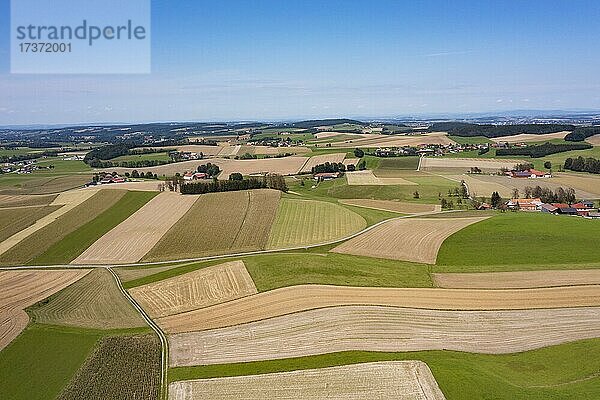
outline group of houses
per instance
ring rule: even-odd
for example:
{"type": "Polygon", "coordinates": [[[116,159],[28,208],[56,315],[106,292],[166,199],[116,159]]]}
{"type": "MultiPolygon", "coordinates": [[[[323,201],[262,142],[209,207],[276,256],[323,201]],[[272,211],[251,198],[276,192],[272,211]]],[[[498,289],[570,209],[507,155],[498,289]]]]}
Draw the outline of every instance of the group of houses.
{"type": "Polygon", "coordinates": [[[582,217],[594,219],[600,219],[600,212],[595,206],[593,201],[582,201],[574,204],[558,203],[545,203],[539,198],[520,198],[509,200],[506,204],[507,208],[513,210],[548,213],[558,215],[580,216],[582,217]]]}
{"type": "Polygon", "coordinates": [[[517,170],[512,170],[505,173],[506,175],[512,178],[528,178],[532,179],[541,178],[548,178],[552,177],[551,173],[547,172],[540,171],[535,169],[528,169],[523,171],[517,170]]]}
{"type": "Polygon", "coordinates": [[[95,176],[93,180],[85,185],[86,187],[91,186],[111,184],[116,184],[123,183],[127,182],[127,178],[123,177],[116,173],[104,173],[97,176],[95,176]]]}

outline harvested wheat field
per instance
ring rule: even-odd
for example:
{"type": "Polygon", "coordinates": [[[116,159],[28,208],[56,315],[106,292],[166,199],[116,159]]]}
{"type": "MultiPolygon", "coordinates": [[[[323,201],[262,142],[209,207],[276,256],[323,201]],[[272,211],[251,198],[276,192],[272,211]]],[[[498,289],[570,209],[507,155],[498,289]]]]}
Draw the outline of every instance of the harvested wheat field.
{"type": "Polygon", "coordinates": [[[566,188],[571,187],[575,189],[577,198],[588,199],[600,198],[600,178],[595,177],[581,176],[573,174],[567,174],[559,173],[551,178],[528,179],[524,178],[511,178],[507,176],[487,175],[477,175],[476,179],[502,187],[508,188],[512,193],[512,189],[516,188],[523,194],[526,187],[536,187],[534,186],[546,187],[552,190],[556,190],[560,187],[566,188]]]}
{"type": "Polygon", "coordinates": [[[144,261],[190,258],[221,254],[229,252],[241,252],[261,250],[265,248],[278,207],[280,196],[280,191],[265,189],[257,190],[203,194],[183,218],[167,231],[159,242],[144,257],[144,261]]]}
{"type": "Polygon", "coordinates": [[[299,285],[276,289],[205,308],[157,319],[157,321],[168,333],[176,333],[211,329],[241,324],[318,308],[353,305],[390,306],[445,310],[498,310],[521,309],[600,306],[600,287],[595,285],[568,287],[494,290],[474,289],[404,288],[383,288],[313,285],[299,285]]]}
{"type": "Polygon", "coordinates": [[[347,168],[349,165],[353,165],[355,166],[359,163],[360,159],[361,158],[347,158],[345,159],[344,159],[343,163],[347,168]]]}
{"type": "Polygon", "coordinates": [[[52,296],[45,302],[29,309],[32,317],[36,322],[49,324],[98,329],[115,329],[147,326],[138,312],[121,293],[111,273],[103,268],[97,268],[78,281],[52,296]]]}
{"type": "Polygon", "coordinates": [[[35,206],[41,206],[50,204],[58,195],[43,195],[45,196],[37,195],[0,195],[0,208],[24,207],[35,206]]]}
{"type": "Polygon", "coordinates": [[[599,134],[587,138],[585,141],[593,145],[594,146],[600,146],[600,134],[599,134]]]}
{"type": "Polygon", "coordinates": [[[302,168],[300,172],[303,173],[310,173],[312,170],[312,168],[318,165],[325,164],[326,162],[333,163],[343,163],[344,159],[345,159],[346,153],[334,153],[330,154],[326,154],[311,157],[302,168]]]}
{"type": "MultiPolygon", "coordinates": [[[[171,150],[175,150],[179,151],[186,152],[202,153],[205,157],[217,156],[222,149],[222,146],[200,145],[191,145],[169,146],[164,146],[160,147],[161,151],[163,149],[166,151],[171,150]]],[[[133,149],[136,150],[145,149],[143,148],[133,149]]]]}
{"type": "Polygon", "coordinates": [[[391,361],[360,364],[249,376],[218,378],[175,382],[169,385],[169,398],[173,400],[198,400],[202,399],[221,400],[256,399],[291,400],[320,400],[324,399],[339,400],[388,399],[441,400],[445,398],[427,365],[420,361],[391,361]]]}
{"type": "Polygon", "coordinates": [[[128,218],[99,239],[79,256],[70,263],[75,265],[90,264],[108,264],[131,263],[139,261],[160,239],[166,231],[170,228],[187,212],[199,196],[183,196],[173,192],[164,192],[156,196],[128,218]]]}
{"type": "Polygon", "coordinates": [[[600,176],[564,173],[557,173],[550,179],[555,183],[561,186],[574,188],[581,198],[585,198],[589,199],[594,198],[600,198],[600,176]]]}
{"type": "Polygon", "coordinates": [[[337,142],[331,143],[331,147],[358,147],[365,148],[388,147],[392,147],[415,146],[423,144],[433,144],[448,145],[456,143],[450,139],[445,132],[433,132],[420,135],[368,135],[371,136],[378,136],[365,138],[349,139],[342,142],[337,142]]]}
{"type": "Polygon", "coordinates": [[[563,139],[570,131],[563,131],[559,132],[544,134],[521,134],[509,136],[503,136],[489,139],[497,143],[519,143],[538,142],[542,142],[549,141],[555,139],[563,139]]]}
{"type": "Polygon", "coordinates": [[[332,252],[389,259],[435,264],[438,252],[444,240],[456,232],[470,225],[482,221],[488,217],[474,217],[470,218],[449,218],[421,219],[413,218],[392,220],[378,226],[362,234],[343,243],[331,250],[332,252]]]}
{"type": "Polygon", "coordinates": [[[59,196],[51,205],[58,205],[62,201],[73,201],[73,203],[67,204],[55,211],[39,219],[35,223],[12,236],[0,244],[0,263],[7,265],[22,265],[30,262],[71,233],[92,220],[118,202],[127,192],[119,190],[101,190],[97,191],[81,191],[66,198],[59,196]]]}
{"type": "Polygon", "coordinates": [[[416,186],[418,184],[405,179],[396,177],[392,178],[381,178],[374,175],[373,171],[369,170],[362,171],[346,172],[347,181],[349,185],[412,185],[416,186]]]}
{"type": "Polygon", "coordinates": [[[0,242],[5,240],[32,225],[38,220],[44,217],[60,208],[60,206],[25,206],[27,207],[11,208],[0,208],[0,242]]]}
{"type": "Polygon", "coordinates": [[[464,180],[472,197],[476,197],[480,196],[489,197],[496,190],[502,198],[512,198],[512,189],[498,182],[491,182],[478,178],[483,175],[462,174],[462,175],[449,176],[449,178],[461,181],[464,180]]]}
{"type": "Polygon", "coordinates": [[[442,172],[447,171],[447,172],[456,171],[466,172],[470,170],[471,167],[477,167],[484,171],[489,171],[496,172],[503,168],[512,169],[516,164],[525,162],[523,160],[497,159],[460,158],[422,157],[420,165],[420,170],[427,171],[433,170],[442,172]]]}
{"type": "Polygon", "coordinates": [[[365,228],[367,223],[361,216],[348,209],[333,203],[309,200],[281,199],[276,217],[271,231],[267,248],[269,249],[284,248],[321,243],[346,237],[365,228]]]}
{"type": "Polygon", "coordinates": [[[170,265],[160,266],[152,265],[137,267],[117,267],[112,270],[117,274],[119,278],[123,283],[159,273],[172,269],[177,268],[187,264],[176,264],[174,265],[170,265]]]}
{"type": "Polygon", "coordinates": [[[558,270],[536,271],[503,272],[485,273],[433,273],[432,277],[436,286],[444,288],[502,289],[507,288],[530,288],[585,285],[600,285],[600,270],[596,269],[588,270],[558,270]]]}
{"type": "Polygon", "coordinates": [[[130,181],[122,183],[116,184],[112,184],[111,187],[121,189],[132,191],[159,191],[159,187],[165,183],[163,181],[151,180],[145,181],[130,181]]]}
{"type": "Polygon", "coordinates": [[[189,311],[236,299],[257,293],[256,287],[242,261],[233,261],[222,264],[205,268],[154,283],[130,289],[130,293],[142,307],[153,317],[161,317],[189,311]]]}
{"type": "Polygon", "coordinates": [[[432,204],[423,204],[393,201],[383,200],[361,199],[353,199],[349,200],[338,200],[340,203],[353,206],[376,209],[379,210],[395,212],[407,214],[414,214],[441,211],[441,206],[432,204]]]}
{"type": "Polygon", "coordinates": [[[600,333],[600,307],[499,311],[447,311],[375,306],[345,306],[311,310],[247,324],[205,331],[176,334],[169,337],[171,366],[185,366],[219,364],[290,358],[353,350],[390,352],[430,350],[449,350],[491,354],[519,352],[582,339],[599,337],[600,333]]]}
{"type": "Polygon", "coordinates": [[[47,271],[35,270],[26,271],[0,271],[0,315],[0,350],[10,343],[28,324],[29,318],[24,309],[83,278],[90,270],[51,270],[47,271]]]}

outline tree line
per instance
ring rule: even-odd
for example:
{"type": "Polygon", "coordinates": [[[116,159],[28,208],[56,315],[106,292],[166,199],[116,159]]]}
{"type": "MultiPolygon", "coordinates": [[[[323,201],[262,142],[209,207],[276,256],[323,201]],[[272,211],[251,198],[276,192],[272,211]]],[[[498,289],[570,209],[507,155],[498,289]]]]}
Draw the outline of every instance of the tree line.
{"type": "Polygon", "coordinates": [[[236,179],[224,180],[214,180],[210,182],[194,182],[182,184],[180,186],[180,192],[183,194],[202,194],[218,192],[237,191],[244,190],[269,188],[287,192],[288,190],[284,177],[280,175],[267,175],[261,178],[236,179]]]}
{"type": "Polygon", "coordinates": [[[93,159],[87,162],[88,165],[93,168],[113,168],[117,167],[130,168],[136,168],[153,167],[172,163],[174,161],[156,160],[136,160],[116,162],[110,161],[104,161],[97,159],[93,159]]]}
{"type": "Polygon", "coordinates": [[[558,124],[525,124],[503,125],[477,124],[458,122],[441,122],[432,124],[428,129],[429,132],[445,131],[452,135],[464,137],[482,136],[490,138],[505,136],[511,136],[519,134],[544,134],[565,131],[571,131],[576,128],[572,125],[558,124]]]}
{"type": "Polygon", "coordinates": [[[558,153],[575,150],[585,150],[593,147],[592,145],[585,143],[564,143],[556,144],[547,142],[541,145],[535,145],[524,147],[515,147],[504,149],[496,149],[496,156],[528,156],[534,158],[544,157],[545,156],[558,153]]]}
{"type": "Polygon", "coordinates": [[[567,158],[564,163],[564,169],[580,172],[586,172],[596,174],[600,174],[600,160],[593,158],[584,158],[580,156],[580,157],[574,159],[572,158],[567,158]]]}
{"type": "Polygon", "coordinates": [[[577,127],[570,133],[565,136],[564,140],[568,141],[579,142],[583,141],[589,137],[600,134],[600,126],[591,126],[589,127],[577,127]]]}
{"type": "Polygon", "coordinates": [[[325,162],[327,163],[317,165],[313,167],[312,167],[311,171],[313,174],[322,173],[326,173],[345,172],[346,170],[346,166],[342,163],[335,163],[325,162]]]}

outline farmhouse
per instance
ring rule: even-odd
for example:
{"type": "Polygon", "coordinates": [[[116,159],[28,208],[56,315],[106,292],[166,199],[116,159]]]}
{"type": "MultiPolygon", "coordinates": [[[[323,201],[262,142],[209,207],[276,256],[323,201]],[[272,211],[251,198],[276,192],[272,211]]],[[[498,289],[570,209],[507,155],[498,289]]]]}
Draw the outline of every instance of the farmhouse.
{"type": "Polygon", "coordinates": [[[125,182],[125,178],[122,177],[117,174],[111,175],[113,174],[105,174],[99,182],[101,184],[123,183],[125,182]]]}
{"type": "Polygon", "coordinates": [[[574,204],[570,207],[577,209],[577,214],[581,216],[587,216],[592,210],[593,212],[593,202],[591,206],[590,206],[589,202],[582,202],[574,204]]]}
{"type": "Polygon", "coordinates": [[[516,209],[524,211],[539,211],[543,203],[540,198],[528,199],[518,199],[512,199],[506,203],[507,207],[510,209],[516,209]]]}
{"type": "Polygon", "coordinates": [[[533,169],[527,169],[529,170],[522,171],[512,170],[507,172],[506,174],[511,177],[514,178],[533,178],[531,179],[540,178],[548,178],[553,176],[549,173],[547,173],[533,169]]]}
{"type": "Polygon", "coordinates": [[[325,173],[320,173],[314,174],[314,179],[318,181],[326,181],[335,179],[339,177],[341,173],[337,172],[323,172],[325,173]]]}
{"type": "Polygon", "coordinates": [[[577,209],[567,204],[561,203],[553,203],[552,205],[557,208],[556,212],[557,214],[568,215],[578,215],[577,209]]]}
{"type": "Polygon", "coordinates": [[[190,172],[188,172],[184,174],[183,179],[186,181],[190,181],[202,179],[207,179],[208,177],[209,176],[205,173],[199,172],[194,173],[190,172]]]}

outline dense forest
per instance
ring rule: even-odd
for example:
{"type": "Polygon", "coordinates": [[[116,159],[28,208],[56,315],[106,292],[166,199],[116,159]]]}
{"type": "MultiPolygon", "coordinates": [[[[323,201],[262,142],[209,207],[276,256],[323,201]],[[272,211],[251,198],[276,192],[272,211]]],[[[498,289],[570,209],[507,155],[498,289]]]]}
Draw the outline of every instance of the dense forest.
{"type": "Polygon", "coordinates": [[[428,129],[429,132],[445,131],[452,135],[464,137],[482,136],[490,138],[494,138],[504,136],[511,136],[519,134],[544,134],[565,131],[571,131],[576,128],[572,125],[556,124],[524,124],[506,125],[476,124],[457,122],[443,122],[432,124],[428,129]]]}
{"type": "Polygon", "coordinates": [[[312,172],[313,174],[322,173],[326,173],[345,172],[346,168],[344,164],[342,163],[333,163],[325,162],[327,163],[317,165],[313,167],[312,168],[312,172]]]}
{"type": "Polygon", "coordinates": [[[288,190],[284,177],[280,175],[268,175],[261,178],[252,178],[240,180],[225,180],[206,182],[197,182],[187,183],[180,185],[180,192],[183,194],[201,194],[217,192],[235,191],[244,190],[269,188],[287,192],[288,190]]]}
{"type": "Polygon", "coordinates": [[[593,147],[586,143],[572,143],[574,144],[566,143],[556,144],[550,143],[546,143],[541,145],[536,145],[524,147],[515,147],[504,149],[496,149],[496,156],[528,156],[534,158],[543,157],[552,154],[575,150],[583,150],[591,148],[593,147]]]}
{"type": "Polygon", "coordinates": [[[564,165],[564,169],[580,172],[586,172],[596,174],[600,174],[600,159],[579,157],[574,159],[572,158],[566,158],[564,165]]]}
{"type": "Polygon", "coordinates": [[[564,139],[568,141],[578,142],[583,141],[589,137],[600,134],[600,126],[590,126],[588,127],[578,127],[572,132],[566,135],[564,139]]]}

